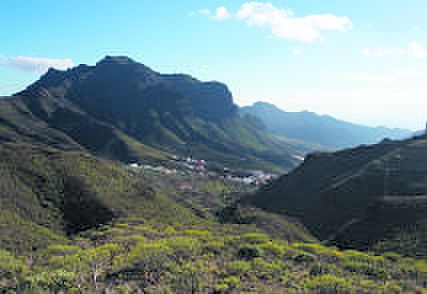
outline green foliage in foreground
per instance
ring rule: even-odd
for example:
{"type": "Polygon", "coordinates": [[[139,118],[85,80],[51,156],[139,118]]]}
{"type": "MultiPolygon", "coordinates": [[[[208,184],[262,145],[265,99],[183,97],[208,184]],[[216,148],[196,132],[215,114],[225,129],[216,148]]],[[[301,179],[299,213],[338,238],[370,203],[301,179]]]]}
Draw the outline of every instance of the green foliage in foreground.
{"type": "Polygon", "coordinates": [[[351,250],[344,251],[314,243],[289,243],[258,232],[249,232],[239,226],[204,225],[172,227],[168,225],[150,224],[145,220],[131,219],[112,226],[105,226],[81,234],[67,244],[51,245],[45,249],[16,256],[5,250],[0,250],[0,288],[2,293],[57,293],[61,291],[68,293],[149,293],[370,293],[426,293],[427,265],[425,261],[402,257],[394,253],[377,256],[351,250]]]}

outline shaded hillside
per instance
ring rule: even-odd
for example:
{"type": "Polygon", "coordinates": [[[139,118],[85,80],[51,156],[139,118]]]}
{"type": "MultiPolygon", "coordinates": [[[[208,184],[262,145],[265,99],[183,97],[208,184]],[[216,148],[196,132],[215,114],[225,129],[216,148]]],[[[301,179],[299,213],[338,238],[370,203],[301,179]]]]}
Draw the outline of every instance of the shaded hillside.
{"type": "MultiPolygon", "coordinates": [[[[397,247],[399,240],[398,235],[409,235],[411,239],[425,234],[425,207],[422,195],[427,195],[427,136],[401,141],[385,141],[377,145],[365,146],[333,153],[322,153],[310,155],[301,166],[288,175],[282,177],[271,187],[259,192],[251,201],[256,206],[272,211],[290,215],[299,219],[320,239],[333,241],[336,237],[338,244],[360,248],[375,247],[379,248],[381,242],[391,247],[397,247]]],[[[424,251],[426,244],[424,239],[418,239],[419,250],[412,250],[412,254],[424,251]]]]}
{"type": "Polygon", "coordinates": [[[275,106],[275,105],[263,102],[258,102],[250,106],[241,108],[242,113],[249,113],[260,119],[265,125],[269,132],[292,139],[300,140],[321,145],[326,149],[339,149],[357,146],[361,144],[371,144],[380,142],[383,138],[398,139],[406,138],[411,135],[411,131],[402,129],[390,129],[383,127],[373,128],[338,120],[330,116],[321,116],[311,112],[306,111],[300,112],[285,112],[275,106]]]}
{"type": "Polygon", "coordinates": [[[405,196],[403,197],[387,197],[372,204],[368,209],[364,216],[357,222],[350,225],[344,230],[338,233],[332,242],[342,247],[364,249],[372,249],[378,252],[399,252],[406,256],[423,257],[427,257],[427,196],[405,196]]]}
{"type": "Polygon", "coordinates": [[[28,145],[2,144],[0,148],[0,233],[2,246],[16,248],[46,246],[51,242],[60,240],[71,234],[96,227],[102,224],[110,223],[120,218],[135,216],[166,223],[171,222],[189,222],[197,218],[189,211],[176,204],[175,201],[155,191],[144,181],[140,178],[128,173],[111,163],[84,153],[72,152],[59,152],[53,149],[42,149],[38,147],[28,145]]]}

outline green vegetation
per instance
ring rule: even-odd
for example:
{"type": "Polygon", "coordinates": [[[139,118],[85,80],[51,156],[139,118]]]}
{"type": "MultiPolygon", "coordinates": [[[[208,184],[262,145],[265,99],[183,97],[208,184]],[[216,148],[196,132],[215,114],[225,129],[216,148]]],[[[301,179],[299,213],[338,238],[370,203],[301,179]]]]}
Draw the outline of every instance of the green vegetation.
{"type": "Polygon", "coordinates": [[[237,205],[224,208],[227,204],[220,201],[223,189],[240,190],[240,186],[223,186],[221,182],[201,178],[194,181],[201,200],[193,203],[185,191],[180,193],[174,188],[181,179],[174,176],[167,177],[141,176],[127,172],[114,163],[77,152],[60,152],[32,146],[4,144],[1,148],[1,200],[0,285],[1,291],[7,293],[57,293],[61,291],[71,293],[131,293],[142,291],[149,293],[281,293],[303,291],[326,293],[421,293],[427,276],[427,262],[388,252],[383,256],[322,246],[301,226],[292,220],[251,207],[237,205]],[[207,209],[210,202],[202,199],[218,197],[216,209],[207,209]]]}
{"type": "Polygon", "coordinates": [[[173,227],[135,218],[130,221],[119,222],[114,225],[106,225],[76,235],[68,240],[67,245],[53,245],[30,252],[22,252],[16,255],[0,249],[0,289],[9,293],[56,293],[60,291],[75,293],[132,293],[140,291],[151,293],[174,293],[178,292],[193,293],[281,293],[303,291],[311,291],[319,293],[425,293],[424,282],[427,278],[427,262],[390,254],[379,256],[353,251],[342,251],[315,243],[290,243],[259,232],[240,232],[245,226],[236,227],[211,224],[202,224],[190,227],[184,226],[173,227]]]}

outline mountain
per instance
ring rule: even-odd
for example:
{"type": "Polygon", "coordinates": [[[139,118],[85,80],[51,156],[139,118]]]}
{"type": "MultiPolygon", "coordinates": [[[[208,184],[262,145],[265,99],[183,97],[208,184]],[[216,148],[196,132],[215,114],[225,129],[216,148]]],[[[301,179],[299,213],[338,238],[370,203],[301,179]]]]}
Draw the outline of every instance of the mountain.
{"type": "Polygon", "coordinates": [[[51,69],[36,82],[23,91],[12,96],[0,99],[0,140],[4,142],[24,142],[49,146],[54,146],[63,150],[86,151],[105,158],[123,161],[142,160],[161,161],[173,154],[188,156],[191,152],[194,157],[206,159],[221,167],[225,165],[246,168],[260,168],[277,171],[290,170],[299,163],[297,157],[301,155],[300,144],[286,142],[266,133],[258,121],[251,116],[240,117],[237,107],[227,86],[218,82],[202,82],[188,75],[178,74],[167,75],[158,73],[145,66],[126,57],[115,57],[107,56],[94,66],[83,65],[64,71],[51,69]]]}
{"type": "MultiPolygon", "coordinates": [[[[297,152],[308,151],[313,145],[267,134],[259,120],[248,114],[240,118],[227,87],[217,82],[203,83],[185,75],[161,75],[125,57],[107,57],[95,66],[82,65],[67,71],[50,70],[37,82],[20,93],[0,100],[0,293],[250,293],[291,293],[303,291],[325,293],[422,293],[427,265],[426,261],[404,258],[396,254],[380,256],[322,246],[295,218],[271,213],[250,205],[223,206],[239,193],[225,179],[213,179],[193,174],[161,175],[152,171],[139,172],[123,164],[131,160],[162,162],[173,154],[186,153],[190,148],[198,157],[211,159],[218,164],[283,170],[294,165],[297,152]],[[176,185],[191,182],[191,191],[181,191],[176,185]],[[213,215],[212,208],[216,205],[224,209],[213,215]]],[[[254,191],[246,185],[243,191],[254,191]]]]}
{"type": "Polygon", "coordinates": [[[400,141],[386,140],[376,145],[362,146],[333,153],[317,153],[309,155],[302,165],[289,174],[282,177],[270,187],[266,187],[248,200],[251,204],[271,212],[289,215],[298,219],[318,238],[340,246],[361,249],[375,249],[383,251],[396,251],[409,255],[427,256],[427,135],[400,141]]]}
{"type": "Polygon", "coordinates": [[[274,134],[288,138],[309,142],[321,145],[325,149],[333,150],[353,147],[362,144],[371,144],[380,142],[383,138],[398,139],[403,139],[411,136],[411,131],[403,129],[390,129],[383,127],[372,128],[338,120],[330,116],[321,116],[314,113],[305,111],[301,112],[286,112],[271,104],[263,102],[258,102],[250,106],[242,107],[240,111],[245,114],[250,113],[262,121],[265,125],[268,131],[274,134]]]}

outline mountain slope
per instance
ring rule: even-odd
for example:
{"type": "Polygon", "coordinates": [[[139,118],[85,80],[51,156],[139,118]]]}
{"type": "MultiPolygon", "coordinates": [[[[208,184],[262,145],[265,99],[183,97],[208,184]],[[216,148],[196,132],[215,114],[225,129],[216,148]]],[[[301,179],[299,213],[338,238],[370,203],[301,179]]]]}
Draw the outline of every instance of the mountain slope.
{"type": "Polygon", "coordinates": [[[192,152],[194,157],[206,159],[220,165],[240,166],[244,168],[263,168],[278,171],[289,170],[300,162],[294,155],[301,155],[298,146],[288,142],[287,144],[266,132],[252,116],[240,118],[237,106],[233,104],[232,95],[226,86],[217,82],[201,82],[187,75],[164,75],[153,71],[147,67],[126,57],[107,57],[93,66],[81,65],[66,71],[50,70],[35,83],[16,95],[0,100],[4,107],[0,113],[0,137],[3,141],[37,143],[72,150],[85,150],[97,155],[122,161],[139,160],[162,160],[173,154],[185,156],[192,152]]]}
{"type": "Polygon", "coordinates": [[[262,102],[258,102],[250,106],[241,108],[241,113],[249,113],[260,119],[271,133],[289,138],[305,141],[321,145],[328,149],[338,149],[351,147],[363,144],[369,144],[376,143],[385,138],[396,139],[408,138],[411,134],[411,131],[402,129],[390,129],[382,127],[373,128],[354,124],[338,120],[329,116],[321,116],[311,112],[286,112],[269,103],[262,102]]]}
{"type": "Polygon", "coordinates": [[[64,241],[66,236],[70,235],[127,217],[137,217],[165,223],[172,222],[187,222],[198,219],[191,211],[180,206],[172,199],[151,188],[149,184],[139,177],[126,172],[111,162],[80,152],[62,152],[55,149],[47,149],[25,144],[15,144],[5,143],[0,146],[0,234],[1,238],[0,245],[9,248],[22,248],[46,246],[53,242],[64,241]]]}
{"type": "Polygon", "coordinates": [[[411,240],[417,239],[418,250],[408,250],[413,254],[421,254],[427,247],[427,239],[425,235],[427,231],[425,196],[427,192],[427,135],[402,141],[385,141],[377,145],[363,146],[334,153],[319,153],[308,156],[303,164],[291,173],[281,178],[272,186],[261,191],[251,199],[252,204],[270,211],[290,215],[299,219],[321,240],[329,240],[343,246],[361,248],[387,248],[402,247],[396,242],[404,242],[398,236],[406,235],[411,240]]]}

